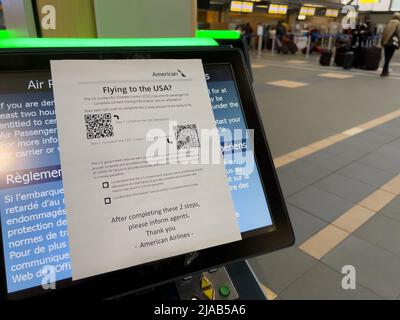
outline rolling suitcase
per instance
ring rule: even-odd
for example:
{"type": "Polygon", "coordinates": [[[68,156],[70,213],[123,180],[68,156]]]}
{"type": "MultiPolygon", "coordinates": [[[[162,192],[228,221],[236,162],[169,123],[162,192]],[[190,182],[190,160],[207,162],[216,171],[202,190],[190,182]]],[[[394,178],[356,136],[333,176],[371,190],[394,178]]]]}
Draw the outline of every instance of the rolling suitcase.
{"type": "Polygon", "coordinates": [[[325,66],[329,66],[331,61],[332,56],[332,52],[327,50],[321,53],[320,59],[319,61],[320,65],[325,66]]]}
{"type": "Polygon", "coordinates": [[[272,44],[273,40],[269,38],[268,40],[267,38],[266,44],[266,48],[267,50],[271,50],[272,48],[272,44]]]}
{"type": "Polygon", "coordinates": [[[292,54],[296,54],[296,53],[298,49],[298,48],[294,41],[292,40],[290,40],[288,44],[289,50],[290,53],[292,54]]]}
{"type": "Polygon", "coordinates": [[[340,67],[343,66],[344,61],[346,52],[352,51],[351,50],[351,48],[347,45],[343,45],[336,48],[335,57],[334,59],[335,65],[340,67]]]}
{"type": "Polygon", "coordinates": [[[360,68],[361,64],[361,50],[362,48],[355,46],[352,49],[353,53],[354,51],[353,63],[353,67],[356,68],[360,68]]]}
{"type": "Polygon", "coordinates": [[[376,70],[379,68],[380,58],[381,60],[382,49],[378,47],[372,46],[373,47],[366,48],[362,48],[361,51],[361,69],[366,70],[376,70]]]}
{"type": "Polygon", "coordinates": [[[349,70],[353,67],[354,57],[354,52],[350,51],[349,51],[345,53],[344,58],[343,65],[343,69],[348,70],[349,70]]]}
{"type": "Polygon", "coordinates": [[[284,54],[288,54],[289,52],[289,47],[287,43],[283,43],[281,48],[281,52],[284,54]]]}

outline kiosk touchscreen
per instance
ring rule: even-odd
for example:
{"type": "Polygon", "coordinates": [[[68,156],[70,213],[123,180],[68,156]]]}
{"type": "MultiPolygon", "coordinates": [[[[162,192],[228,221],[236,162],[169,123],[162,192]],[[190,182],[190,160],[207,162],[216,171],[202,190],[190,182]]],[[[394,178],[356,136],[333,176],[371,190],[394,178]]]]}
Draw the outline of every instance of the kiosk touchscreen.
{"type": "MultiPolygon", "coordinates": [[[[103,298],[151,286],[229,262],[261,254],[293,244],[293,235],[259,117],[243,56],[238,49],[222,48],[180,48],[175,50],[114,48],[112,49],[33,50],[25,51],[13,50],[0,53],[0,176],[1,252],[3,256],[0,269],[2,278],[1,293],[4,298],[25,298],[53,296],[90,296],[103,298]],[[235,173],[242,169],[240,165],[225,160],[226,176],[242,240],[214,246],[190,253],[169,256],[159,260],[114,271],[73,280],[68,229],[68,212],[65,208],[59,140],[50,67],[50,61],[65,60],[121,59],[201,59],[216,127],[220,133],[227,129],[254,130],[253,139],[249,135],[237,140],[226,141],[221,137],[221,151],[224,159],[233,153],[251,153],[256,168],[251,173],[239,179],[235,173]]],[[[109,254],[105,259],[113,260],[113,256],[109,254]]],[[[106,183],[103,188],[109,187],[106,183]]]]}

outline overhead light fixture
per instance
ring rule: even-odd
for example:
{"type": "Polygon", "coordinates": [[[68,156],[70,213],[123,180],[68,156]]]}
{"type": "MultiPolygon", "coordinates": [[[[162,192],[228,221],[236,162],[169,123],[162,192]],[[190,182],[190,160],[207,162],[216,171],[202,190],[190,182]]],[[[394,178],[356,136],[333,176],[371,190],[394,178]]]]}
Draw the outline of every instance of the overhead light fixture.
{"type": "Polygon", "coordinates": [[[256,8],[268,8],[268,5],[257,5],[256,8]]]}
{"type": "Polygon", "coordinates": [[[302,7],[301,7],[299,15],[304,16],[302,15],[307,16],[314,16],[315,14],[316,8],[314,7],[308,7],[304,6],[302,7]]]}
{"type": "Polygon", "coordinates": [[[286,15],[288,9],[288,5],[273,4],[271,3],[269,7],[269,9],[268,13],[271,14],[277,14],[286,15]]]}
{"type": "Polygon", "coordinates": [[[247,13],[249,13],[253,12],[253,8],[254,6],[252,2],[242,2],[242,12],[247,13]]]}
{"type": "Polygon", "coordinates": [[[253,2],[245,1],[232,1],[231,4],[230,11],[235,12],[245,13],[249,13],[253,12],[254,3],[253,2]]]}
{"type": "Polygon", "coordinates": [[[310,3],[306,3],[304,4],[303,5],[303,6],[312,7],[318,8],[322,8],[326,7],[325,5],[310,3]]]}
{"type": "Polygon", "coordinates": [[[381,1],[377,0],[359,0],[359,3],[362,4],[373,4],[378,3],[381,1]]]}
{"type": "Polygon", "coordinates": [[[325,15],[326,17],[330,17],[334,18],[338,17],[339,13],[339,10],[335,9],[327,9],[325,15]]]}
{"type": "Polygon", "coordinates": [[[242,2],[240,1],[233,1],[231,2],[230,11],[235,12],[241,12],[242,10],[242,2]]]}

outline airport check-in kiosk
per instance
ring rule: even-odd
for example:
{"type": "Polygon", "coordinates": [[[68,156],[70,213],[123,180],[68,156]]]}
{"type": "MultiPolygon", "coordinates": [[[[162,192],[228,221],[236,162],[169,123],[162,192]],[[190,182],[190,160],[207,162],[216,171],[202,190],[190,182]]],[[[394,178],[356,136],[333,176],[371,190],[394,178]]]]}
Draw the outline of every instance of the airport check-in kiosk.
{"type": "Polygon", "coordinates": [[[254,129],[253,141],[247,137],[240,141],[221,141],[221,152],[252,152],[256,166],[245,182],[238,183],[231,174],[235,171],[235,163],[226,163],[227,177],[237,215],[242,240],[111,272],[73,281],[71,277],[71,263],[67,246],[46,239],[47,230],[38,227],[48,225],[52,232],[67,232],[67,213],[63,205],[63,194],[51,195],[54,190],[59,190],[63,187],[61,178],[41,184],[25,184],[9,187],[4,179],[9,172],[23,173],[28,169],[49,165],[60,165],[59,154],[55,153],[49,159],[44,156],[37,156],[27,144],[16,151],[26,155],[18,158],[4,158],[0,161],[14,161],[6,172],[0,168],[1,254],[0,273],[2,281],[0,287],[2,299],[38,299],[70,297],[77,298],[126,299],[154,297],[165,299],[222,300],[237,299],[261,299],[265,298],[254,276],[245,259],[270,252],[293,244],[294,237],[263,128],[260,119],[250,80],[249,69],[242,52],[236,48],[219,47],[211,39],[73,39],[69,40],[53,39],[7,39],[0,42],[0,101],[2,108],[0,115],[0,153],[5,154],[10,146],[14,146],[31,134],[37,134],[40,142],[58,148],[58,139],[49,140],[48,131],[53,133],[53,138],[57,136],[54,107],[51,103],[45,106],[48,113],[43,116],[24,114],[24,128],[22,128],[18,104],[53,100],[52,88],[46,86],[32,93],[27,90],[27,84],[33,79],[50,83],[50,60],[97,59],[201,59],[211,99],[215,88],[226,92],[223,103],[213,103],[213,114],[219,127],[230,126],[222,121],[230,116],[239,119],[238,124],[232,125],[230,129],[254,129]],[[32,205],[32,200],[39,191],[46,196],[40,200],[61,200],[57,208],[64,214],[52,216],[38,215],[39,210],[32,205]],[[43,282],[43,269],[50,261],[57,265],[55,279],[50,278],[43,282]],[[34,249],[38,243],[50,246],[54,244],[52,252],[37,254],[34,249]],[[46,121],[42,128],[31,129],[29,121],[46,121]],[[236,108],[226,108],[230,104],[236,108]]]}

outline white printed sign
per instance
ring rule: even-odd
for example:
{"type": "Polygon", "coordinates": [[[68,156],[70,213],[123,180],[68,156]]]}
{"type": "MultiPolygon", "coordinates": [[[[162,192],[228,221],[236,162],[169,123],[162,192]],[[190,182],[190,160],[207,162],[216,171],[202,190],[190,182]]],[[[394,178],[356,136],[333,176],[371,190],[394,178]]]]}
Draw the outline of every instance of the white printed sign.
{"type": "MultiPolygon", "coordinates": [[[[213,164],[192,163],[186,164],[170,161],[179,152],[199,148],[202,141],[199,136],[201,129],[209,129],[218,136],[201,60],[67,60],[51,62],[59,137],[73,276],[75,280],[239,240],[241,237],[224,167],[223,161],[213,164]],[[154,161],[164,157],[169,161],[164,162],[154,161]],[[166,149],[157,148],[161,143],[166,149]]],[[[211,151],[221,159],[220,143],[216,143],[211,151]]]]}

